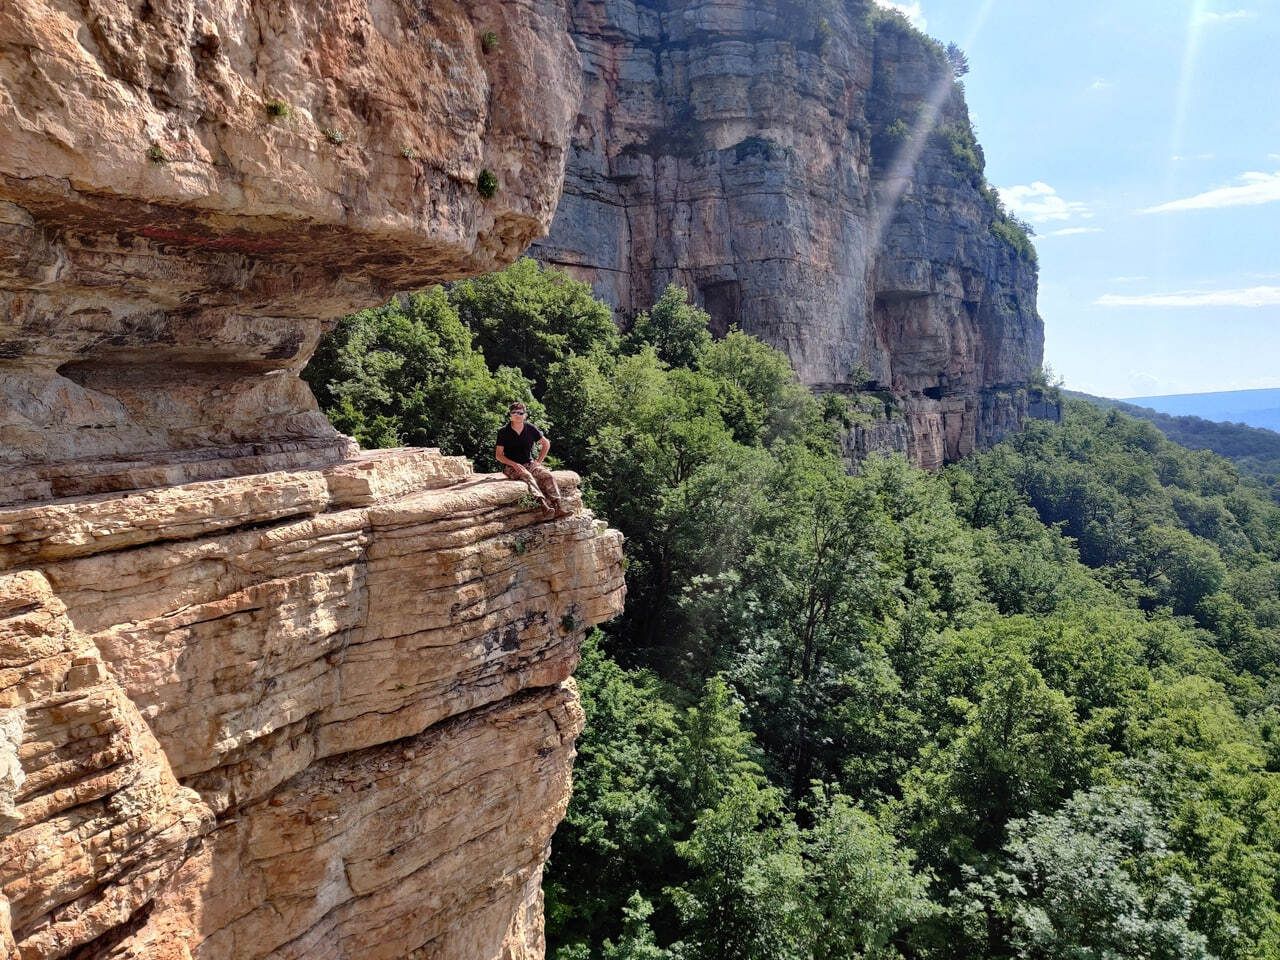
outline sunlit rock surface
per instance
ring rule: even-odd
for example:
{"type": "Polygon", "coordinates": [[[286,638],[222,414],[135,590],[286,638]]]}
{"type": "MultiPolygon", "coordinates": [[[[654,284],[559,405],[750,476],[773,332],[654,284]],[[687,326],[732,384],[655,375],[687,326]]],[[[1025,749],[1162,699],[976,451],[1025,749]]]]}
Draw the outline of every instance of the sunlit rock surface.
{"type": "Polygon", "coordinates": [[[947,134],[968,126],[967,110],[944,57],[907,30],[868,24],[869,3],[666,0],[574,0],[572,28],[587,84],[572,143],[564,194],[549,236],[534,247],[534,255],[586,279],[625,314],[647,308],[672,280],[688,287],[709,312],[718,333],[735,324],[786,351],[803,381],[822,390],[873,389],[892,393],[897,416],[852,432],[848,450],[899,449],[930,468],[996,441],[1027,414],[1028,397],[1019,390],[1042,361],[1043,328],[1036,310],[1036,269],[989,229],[995,210],[979,191],[980,148],[968,159],[947,134]]]}
{"type": "MultiPolygon", "coordinates": [[[[525,488],[428,449],[363,452],[331,429],[298,376],[327,321],[408,288],[503,266],[548,226],[557,201],[581,75],[561,4],[548,0],[482,3],[89,1],[11,0],[0,9],[0,641],[0,954],[33,958],[538,958],[543,954],[540,878],[552,832],[564,812],[581,713],[570,677],[584,631],[622,608],[621,537],[582,511],[550,523],[524,504],[525,488]],[[497,194],[481,197],[476,182],[486,168],[498,178],[497,194]]],[[[580,508],[575,474],[559,476],[571,506],[580,508]]]]}
{"type": "MultiPolygon", "coordinates": [[[[582,723],[570,677],[584,630],[620,611],[623,593],[620,536],[583,513],[549,523],[523,504],[524,485],[470,472],[465,461],[422,450],[374,452],[329,468],[244,476],[0,511],[0,603],[0,889],[10,908],[4,928],[23,958],[68,956],[135,957],[540,957],[540,876],[550,837],[567,804],[573,743],[582,723]]],[[[576,507],[576,474],[557,476],[576,507]]]]}
{"type": "MultiPolygon", "coordinates": [[[[498,268],[545,230],[559,196],[568,134],[582,81],[561,5],[553,0],[429,5],[353,0],[322,4],[175,0],[149,2],[12,0],[0,7],[0,403],[0,496],[17,487],[23,497],[96,492],[87,467],[66,465],[92,456],[117,460],[117,474],[158,451],[201,451],[167,460],[171,480],[245,471],[245,457],[275,457],[267,469],[348,453],[296,376],[327,321],[406,288],[498,268]],[[492,170],[500,187],[488,200],[476,188],[481,170],[492,170]],[[491,31],[499,47],[485,54],[481,37],[491,31]]],[[[102,468],[98,489],[129,486],[102,468]]]]}

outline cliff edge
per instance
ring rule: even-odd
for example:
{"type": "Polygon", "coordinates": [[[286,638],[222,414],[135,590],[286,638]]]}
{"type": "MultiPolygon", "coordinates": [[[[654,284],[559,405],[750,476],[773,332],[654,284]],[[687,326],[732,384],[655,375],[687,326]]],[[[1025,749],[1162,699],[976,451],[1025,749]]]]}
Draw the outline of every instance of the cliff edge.
{"type": "Polygon", "coordinates": [[[575,0],[571,28],[587,85],[572,137],[564,194],[548,237],[534,245],[533,255],[583,278],[626,315],[648,307],[670,281],[685,285],[710,314],[717,333],[734,324],[785,351],[802,380],[817,390],[878,392],[888,402],[881,417],[851,432],[846,446],[852,459],[871,449],[900,449],[921,466],[934,467],[992,443],[1020,424],[1031,403],[1024,385],[1042,363],[1043,325],[1037,313],[1034,253],[999,211],[982,175],[983,161],[952,66],[938,46],[866,1],[811,0],[699,2],[695,0],[575,0]]]}
{"type": "Polygon", "coordinates": [[[400,4],[346,0],[325,4],[156,0],[149,2],[16,0],[0,8],[0,480],[0,945],[19,958],[533,958],[542,956],[540,875],[552,832],[564,812],[581,713],[570,677],[584,631],[622,608],[621,538],[583,511],[548,524],[523,505],[523,488],[432,450],[361,451],[329,426],[298,376],[327,321],[402,289],[489,270],[512,259],[546,228],[557,200],[581,74],[558,2],[400,4]]]}

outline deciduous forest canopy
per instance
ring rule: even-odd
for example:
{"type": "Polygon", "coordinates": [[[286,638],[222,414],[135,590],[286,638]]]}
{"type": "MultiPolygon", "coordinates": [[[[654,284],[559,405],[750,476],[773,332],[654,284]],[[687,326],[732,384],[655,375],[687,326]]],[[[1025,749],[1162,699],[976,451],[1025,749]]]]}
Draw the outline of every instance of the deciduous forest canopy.
{"type": "Polygon", "coordinates": [[[1280,684],[1280,511],[1263,486],[1218,455],[1176,446],[1149,423],[1065,397],[1062,423],[1038,422],[991,450],[929,475],[896,458],[871,458],[850,477],[834,438],[863,413],[854,399],[811,396],[778,351],[736,330],[713,342],[705,315],[673,286],[621,336],[587,287],[527,259],[500,273],[413,295],[342,320],[304,373],[333,422],[365,445],[430,444],[492,466],[493,437],[509,400],[522,399],[554,443],[552,459],[582,473],[587,505],[627,535],[627,613],[589,638],[577,676],[589,722],[579,742],[572,803],[556,836],[545,882],[548,955],[559,960],[786,958],[1277,958],[1280,950],[1280,684]]]}

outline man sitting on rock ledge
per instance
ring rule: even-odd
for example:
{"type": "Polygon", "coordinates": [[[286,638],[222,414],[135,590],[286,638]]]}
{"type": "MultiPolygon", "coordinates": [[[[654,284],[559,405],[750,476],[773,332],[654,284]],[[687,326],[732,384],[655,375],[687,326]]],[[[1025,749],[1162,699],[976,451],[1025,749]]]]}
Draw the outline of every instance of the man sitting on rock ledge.
{"type": "Polygon", "coordinates": [[[514,402],[509,408],[510,423],[499,430],[495,455],[507,479],[524,481],[534,496],[542,505],[545,514],[557,518],[569,515],[569,511],[563,508],[559,491],[551,471],[542,464],[551,446],[549,439],[533,424],[526,422],[527,410],[522,402],[514,402]],[[535,445],[540,449],[536,458],[531,454],[535,445]]]}

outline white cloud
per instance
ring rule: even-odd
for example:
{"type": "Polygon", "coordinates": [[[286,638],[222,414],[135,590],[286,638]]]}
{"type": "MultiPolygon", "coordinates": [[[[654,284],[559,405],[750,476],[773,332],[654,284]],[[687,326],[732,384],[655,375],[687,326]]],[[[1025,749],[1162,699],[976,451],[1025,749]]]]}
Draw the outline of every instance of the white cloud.
{"type": "Polygon", "coordinates": [[[1223,22],[1252,19],[1257,16],[1256,12],[1243,9],[1237,9],[1231,11],[1219,12],[1205,11],[1199,14],[1198,22],[1202,23],[1223,22]]]}
{"type": "Polygon", "coordinates": [[[1093,215],[1084,203],[1065,200],[1057,194],[1055,189],[1046,183],[1036,181],[1031,184],[997,188],[1001,198],[1011,213],[1035,223],[1059,220],[1068,220],[1074,217],[1088,218],[1093,215]]]}
{"type": "Polygon", "coordinates": [[[1152,387],[1170,383],[1162,378],[1148,372],[1130,369],[1127,373],[1130,382],[1141,387],[1152,387]]]}
{"type": "Polygon", "coordinates": [[[1143,209],[1142,213],[1154,213],[1198,209],[1213,209],[1232,206],[1257,205],[1280,201],[1280,170],[1272,174],[1257,172],[1248,172],[1237,177],[1238,184],[1216,188],[1190,197],[1168,202],[1143,209]]]}
{"type": "Polygon", "coordinates": [[[890,0],[875,0],[876,5],[881,8],[895,11],[906,17],[915,28],[922,31],[927,30],[927,21],[923,15],[919,0],[910,3],[894,2],[890,0]]]}
{"type": "Polygon", "coordinates": [[[1260,286],[1251,288],[1208,291],[1188,291],[1160,294],[1149,294],[1132,296],[1108,294],[1099,297],[1094,301],[1095,305],[1122,307],[1244,307],[1280,306],[1280,286],[1260,286]]]}
{"type": "Polygon", "coordinates": [[[1110,278],[1109,282],[1118,283],[1123,283],[1141,281],[1149,279],[1149,277],[1144,275],[1139,276],[1121,276],[1110,278]]]}
{"type": "Polygon", "coordinates": [[[1271,160],[1280,161],[1280,153],[1270,153],[1266,156],[1271,160]]]}
{"type": "Polygon", "coordinates": [[[1100,91],[1108,89],[1111,87],[1111,83],[1104,78],[1098,77],[1093,80],[1088,89],[1091,91],[1100,91]]]}
{"type": "Polygon", "coordinates": [[[1068,227],[1041,234],[1044,237],[1065,236],[1070,235],[1096,233],[1101,232],[1101,228],[1091,227],[1068,227]]]}

